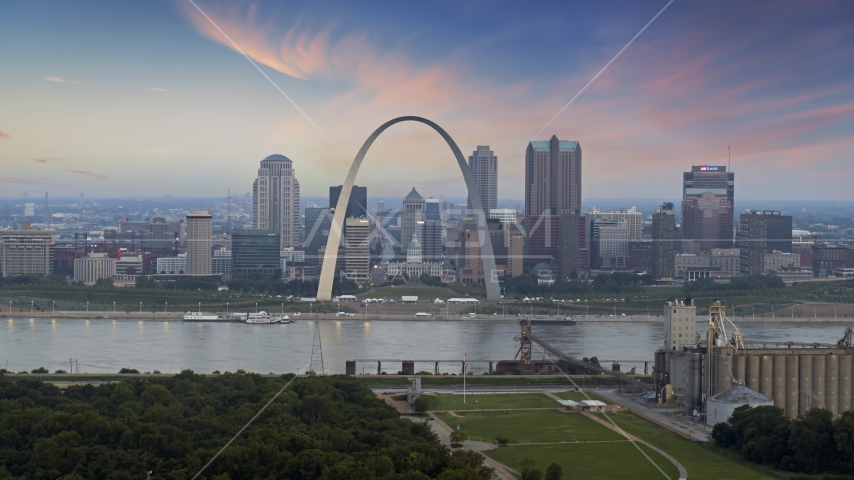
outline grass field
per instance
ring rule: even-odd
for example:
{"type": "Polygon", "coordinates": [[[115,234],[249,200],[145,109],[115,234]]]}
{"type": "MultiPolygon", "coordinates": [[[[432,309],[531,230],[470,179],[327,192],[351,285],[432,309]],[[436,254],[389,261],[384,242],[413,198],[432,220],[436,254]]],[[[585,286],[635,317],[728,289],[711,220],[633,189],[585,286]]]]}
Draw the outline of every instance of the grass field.
{"type": "Polygon", "coordinates": [[[437,414],[444,422],[453,428],[458,426],[474,440],[492,441],[499,436],[508,438],[509,443],[553,442],[601,441],[624,440],[623,436],[601,425],[579,413],[567,413],[554,410],[503,412],[467,412],[456,418],[448,413],[437,414]]]}
{"type": "Polygon", "coordinates": [[[419,284],[407,284],[407,285],[383,287],[377,287],[368,293],[355,295],[360,299],[369,298],[384,298],[388,300],[400,301],[402,296],[419,296],[419,301],[434,300],[435,298],[446,299],[461,295],[452,293],[448,288],[427,286],[419,284]]]}
{"type": "Polygon", "coordinates": [[[583,392],[569,391],[563,392],[556,392],[555,395],[562,399],[575,401],[580,402],[580,401],[589,399],[592,400],[599,400],[604,402],[607,404],[612,404],[613,402],[608,401],[601,398],[597,396],[591,394],[587,394],[583,392]]]}
{"type": "Polygon", "coordinates": [[[562,405],[541,393],[519,393],[517,394],[490,394],[466,395],[465,399],[466,403],[463,403],[463,395],[438,395],[430,397],[430,410],[438,411],[447,410],[469,410],[492,409],[533,408],[558,408],[562,405]]]}
{"type": "MultiPolygon", "coordinates": [[[[592,443],[520,446],[504,447],[483,452],[488,456],[512,468],[520,469],[519,461],[527,457],[534,459],[541,470],[545,471],[548,465],[554,462],[562,466],[565,479],[593,479],[597,478],[618,479],[646,479],[661,480],[665,477],[629,442],[617,443],[592,443]]],[[[649,456],[667,475],[671,479],[677,479],[680,473],[671,462],[654,451],[639,445],[649,456]]],[[[697,478],[689,473],[689,478],[697,478]]]]}
{"type": "Polygon", "coordinates": [[[607,414],[619,426],[628,432],[641,438],[655,446],[669,453],[687,469],[689,478],[695,480],[756,479],[769,478],[754,470],[702,447],[650,422],[630,413],[607,414]]]}

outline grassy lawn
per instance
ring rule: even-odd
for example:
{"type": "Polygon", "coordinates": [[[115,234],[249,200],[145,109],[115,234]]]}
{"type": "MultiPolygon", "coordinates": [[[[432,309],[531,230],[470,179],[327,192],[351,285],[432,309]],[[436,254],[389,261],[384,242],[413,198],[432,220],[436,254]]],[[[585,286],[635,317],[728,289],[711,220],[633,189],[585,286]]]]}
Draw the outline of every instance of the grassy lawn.
{"type": "MultiPolygon", "coordinates": [[[[558,463],[563,467],[564,478],[583,479],[605,478],[610,479],[642,479],[663,480],[663,475],[628,441],[618,443],[597,443],[521,446],[504,447],[483,452],[490,457],[512,468],[520,469],[519,461],[527,457],[534,459],[538,468],[544,471],[552,463],[558,463]]],[[[649,456],[667,475],[671,480],[679,477],[677,468],[668,460],[657,453],[639,445],[649,456]]],[[[689,478],[700,478],[690,475],[689,469],[689,478]]]]}
{"type": "Polygon", "coordinates": [[[604,402],[609,405],[613,403],[613,402],[608,401],[589,393],[572,391],[567,391],[563,392],[557,392],[553,394],[562,399],[575,401],[580,402],[580,401],[589,399],[592,400],[599,400],[604,402]]]}
{"type": "Polygon", "coordinates": [[[510,443],[598,441],[623,440],[625,438],[579,413],[566,413],[550,410],[543,411],[491,412],[466,413],[459,418],[446,413],[439,414],[440,419],[453,428],[459,425],[460,429],[468,433],[471,439],[488,441],[492,441],[499,436],[508,438],[510,443]]]}
{"type": "Polygon", "coordinates": [[[769,478],[754,470],[704,448],[669,431],[630,413],[609,414],[609,416],[618,426],[663,450],[668,452],[681,463],[688,471],[689,478],[693,480],[753,479],[769,478]]]}
{"type": "Polygon", "coordinates": [[[541,393],[518,393],[516,394],[491,394],[465,395],[465,403],[463,403],[463,395],[438,395],[430,397],[430,410],[469,410],[492,409],[533,408],[558,408],[562,405],[541,393]]]}
{"type": "Polygon", "coordinates": [[[401,300],[401,296],[418,296],[420,301],[434,300],[436,298],[445,299],[462,296],[454,293],[443,287],[434,287],[417,284],[409,284],[392,287],[378,287],[369,293],[359,294],[355,295],[360,299],[369,298],[384,298],[388,300],[394,300],[398,302],[401,300]]]}

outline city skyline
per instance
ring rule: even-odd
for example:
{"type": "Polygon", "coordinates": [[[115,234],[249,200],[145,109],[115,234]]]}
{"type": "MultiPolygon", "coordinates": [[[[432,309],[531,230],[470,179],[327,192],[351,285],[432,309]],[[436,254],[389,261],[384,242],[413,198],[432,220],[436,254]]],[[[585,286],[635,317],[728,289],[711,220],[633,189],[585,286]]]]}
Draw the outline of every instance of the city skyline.
{"type": "MultiPolygon", "coordinates": [[[[674,180],[686,165],[726,165],[728,144],[732,144],[732,168],[755,199],[854,200],[845,184],[850,175],[850,127],[854,113],[850,89],[850,30],[844,27],[853,7],[831,2],[822,9],[731,4],[701,5],[673,4],[561,115],[538,136],[540,129],[665,5],[622,4],[618,7],[553,5],[553,22],[583,18],[571,39],[567,32],[543,33],[533,25],[542,18],[520,5],[497,9],[438,4],[395,10],[368,6],[360,14],[347,5],[311,10],[302,4],[283,7],[262,3],[232,7],[197,1],[199,6],[307,115],[300,115],[189,2],[140,6],[12,5],[0,19],[4,63],[15,66],[0,81],[0,98],[7,107],[0,114],[0,181],[4,196],[43,191],[62,197],[83,190],[102,196],[151,194],[197,196],[213,191],[246,191],[258,161],[274,152],[290,157],[302,173],[304,197],[322,196],[329,185],[341,184],[344,170],[368,132],[395,115],[422,115],[443,125],[466,152],[487,143],[499,158],[498,189],[505,198],[523,198],[524,145],[556,135],[586,144],[585,192],[590,197],[678,197],[674,180]],[[469,30],[453,27],[476,18],[490,20],[469,30]],[[797,44],[799,55],[780,55],[797,44]],[[549,66],[546,58],[566,58],[549,66]]],[[[452,159],[440,141],[420,126],[403,126],[378,142],[364,169],[365,185],[381,196],[401,196],[388,182],[399,179],[424,191],[444,186],[448,196],[465,197],[464,186],[451,172],[452,159]],[[388,168],[403,147],[412,158],[404,167],[388,168]]]]}

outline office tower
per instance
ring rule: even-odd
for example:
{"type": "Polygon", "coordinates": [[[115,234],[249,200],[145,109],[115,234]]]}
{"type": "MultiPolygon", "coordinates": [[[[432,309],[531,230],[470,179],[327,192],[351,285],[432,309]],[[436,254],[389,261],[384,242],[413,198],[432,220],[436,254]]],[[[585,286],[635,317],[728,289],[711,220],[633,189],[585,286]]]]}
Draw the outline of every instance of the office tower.
{"type": "Polygon", "coordinates": [[[425,200],[425,210],[426,220],[441,220],[441,205],[440,200],[432,197],[425,200]]]}
{"type": "Polygon", "coordinates": [[[674,262],[675,254],[676,223],[673,208],[673,203],[667,202],[652,215],[652,273],[655,278],[674,278],[675,272],[674,262]]]}
{"type": "Polygon", "coordinates": [[[591,269],[607,269],[611,270],[624,269],[628,266],[629,249],[629,230],[627,221],[619,219],[595,219],[591,225],[591,269]]]}
{"type": "Polygon", "coordinates": [[[74,282],[81,282],[87,285],[94,285],[100,279],[111,279],[116,273],[116,259],[110,257],[105,253],[89,253],[86,257],[74,258],[74,282]]]}
{"type": "Polygon", "coordinates": [[[528,240],[526,248],[526,253],[525,260],[527,268],[530,268],[537,264],[545,264],[553,266],[552,271],[559,271],[557,263],[560,243],[559,215],[538,215],[527,217],[528,240]]]}
{"type": "Polygon", "coordinates": [[[319,249],[326,245],[329,233],[330,223],[330,208],[309,207],[305,209],[305,238],[304,249],[307,263],[313,265],[317,264],[317,257],[319,249]]]}
{"type": "Polygon", "coordinates": [[[300,232],[301,222],[299,184],[296,178],[293,163],[290,159],[282,155],[275,154],[267,157],[261,161],[257,179],[253,182],[252,199],[252,221],[255,229],[270,230],[280,235],[280,249],[301,245],[300,232]]]}
{"type": "Polygon", "coordinates": [[[781,216],[779,211],[747,210],[739,216],[737,236],[737,244],[740,256],[740,271],[742,275],[761,275],[765,273],[765,254],[774,252],[791,253],[792,247],[791,234],[792,216],[781,216]]]}
{"type": "Polygon", "coordinates": [[[456,262],[458,273],[458,282],[465,284],[484,284],[484,272],[482,260],[480,254],[480,233],[477,227],[477,223],[469,220],[461,224],[458,236],[460,245],[457,249],[457,257],[456,262]]]}
{"type": "Polygon", "coordinates": [[[595,206],[591,206],[589,211],[586,215],[587,226],[591,225],[593,221],[598,219],[607,220],[622,220],[626,222],[629,234],[629,240],[639,240],[643,237],[642,230],[643,219],[641,213],[633,206],[626,210],[613,210],[609,212],[604,212],[600,210],[595,206]]]}
{"type": "MultiPolygon", "coordinates": [[[[497,208],[497,158],[491,150],[489,146],[478,146],[477,148],[469,158],[469,167],[480,196],[481,201],[484,212],[488,212],[492,209],[497,208]]],[[[470,197],[466,208],[471,209],[472,205],[470,197]]]]}
{"type": "Polygon", "coordinates": [[[421,242],[423,249],[424,262],[443,262],[445,252],[443,238],[443,226],[441,220],[431,220],[429,219],[425,221],[421,230],[423,234],[421,238],[421,242]]]}
{"type": "Polygon", "coordinates": [[[242,274],[246,275],[255,274],[260,275],[265,278],[273,278],[275,273],[280,269],[280,241],[278,233],[268,230],[251,229],[251,230],[235,231],[232,236],[231,268],[233,274],[242,274]]]}
{"type": "Polygon", "coordinates": [[[53,273],[53,237],[57,232],[50,230],[37,230],[24,229],[20,230],[0,230],[0,275],[7,277],[19,275],[47,275],[53,273]]]}
{"type": "Polygon", "coordinates": [[[582,262],[580,258],[581,254],[579,238],[579,214],[572,212],[564,212],[558,216],[559,235],[558,256],[558,266],[557,273],[562,277],[570,277],[574,271],[577,276],[583,272],[582,267],[588,262],[582,262]]]}
{"type": "Polygon", "coordinates": [[[366,217],[360,218],[346,218],[345,223],[348,234],[345,240],[345,274],[348,279],[360,282],[367,282],[370,278],[370,223],[366,217]]]}
{"type": "Polygon", "coordinates": [[[211,236],[211,232],[212,214],[205,210],[193,210],[186,216],[187,226],[187,240],[186,244],[187,262],[187,269],[186,274],[191,275],[211,275],[211,249],[212,245],[211,236]]]}
{"type": "MultiPolygon", "coordinates": [[[[345,218],[354,218],[367,217],[366,204],[367,206],[367,188],[354,185],[352,188],[345,216],[345,218]]],[[[343,185],[329,187],[329,209],[336,209],[343,185]]]]}
{"type": "Polygon", "coordinates": [[[648,239],[642,239],[640,240],[629,240],[629,259],[628,268],[638,273],[646,272],[649,273],[653,270],[652,263],[652,241],[648,239]]]}
{"type": "Polygon", "coordinates": [[[525,237],[516,224],[502,223],[502,227],[507,248],[507,259],[506,264],[505,277],[515,277],[523,275],[524,261],[524,247],[525,237]]]}
{"type": "Polygon", "coordinates": [[[425,208],[425,203],[422,196],[413,187],[410,193],[403,199],[403,209],[400,220],[401,227],[400,246],[401,253],[405,253],[407,245],[412,238],[412,235],[417,233],[421,239],[422,232],[417,231],[418,223],[426,221],[425,208]]]}
{"type": "Polygon", "coordinates": [[[779,211],[765,211],[766,233],[766,252],[771,252],[792,253],[793,246],[792,231],[793,220],[791,215],[781,215],[779,211]]]}
{"type": "MultiPolygon", "coordinates": [[[[526,150],[525,167],[525,216],[527,220],[534,216],[557,215],[566,211],[581,212],[582,151],[578,141],[561,141],[554,135],[549,141],[530,141],[526,150]]],[[[527,228],[531,228],[532,221],[528,220],[527,228]]]]}
{"type": "Polygon", "coordinates": [[[733,235],[734,173],[726,171],[726,166],[692,166],[691,172],[683,172],[683,179],[682,226],[681,230],[683,241],[695,242],[700,250],[707,251],[713,248],[731,248],[733,235]]]}

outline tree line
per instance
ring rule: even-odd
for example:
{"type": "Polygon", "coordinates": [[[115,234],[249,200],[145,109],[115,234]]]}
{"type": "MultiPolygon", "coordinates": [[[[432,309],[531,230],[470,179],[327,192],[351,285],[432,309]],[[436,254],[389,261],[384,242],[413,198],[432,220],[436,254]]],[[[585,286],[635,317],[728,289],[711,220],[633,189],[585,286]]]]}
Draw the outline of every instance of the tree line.
{"type": "Polygon", "coordinates": [[[736,408],[729,421],[715,424],[711,436],[717,446],[730,450],[748,461],[793,472],[812,474],[854,474],[854,411],[845,411],[836,419],[829,409],[813,408],[794,419],[786,417],[782,408],[771,406],[752,407],[746,405],[736,408]]]}
{"type": "MultiPolygon", "coordinates": [[[[62,479],[66,480],[96,478],[120,479],[145,478],[150,470],[151,478],[190,479],[293,377],[289,374],[275,379],[241,373],[205,377],[188,370],[170,378],[129,379],[112,384],[73,386],[64,391],[36,380],[11,381],[0,374],[0,478],[62,479]]],[[[343,376],[298,378],[198,477],[203,479],[284,478],[298,479],[485,480],[493,477],[494,470],[483,465],[484,457],[475,451],[451,451],[442,445],[427,423],[402,420],[394,409],[379,399],[359,380],[343,376]]]]}

